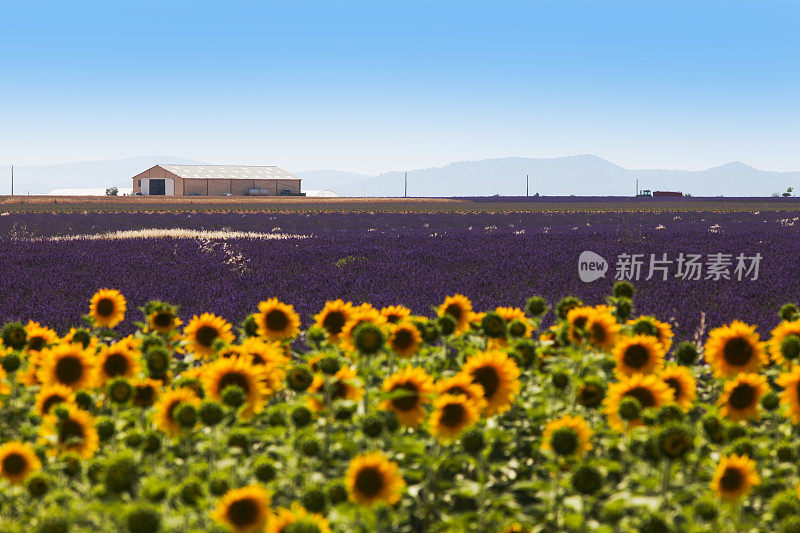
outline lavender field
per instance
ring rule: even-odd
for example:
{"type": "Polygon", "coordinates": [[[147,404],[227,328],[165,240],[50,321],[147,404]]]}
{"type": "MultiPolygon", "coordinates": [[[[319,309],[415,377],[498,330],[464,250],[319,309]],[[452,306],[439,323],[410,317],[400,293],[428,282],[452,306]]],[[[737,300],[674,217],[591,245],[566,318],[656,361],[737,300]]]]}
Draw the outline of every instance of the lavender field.
{"type": "MultiPolygon", "coordinates": [[[[635,302],[638,313],[652,313],[669,320],[680,339],[690,339],[735,318],[758,324],[763,334],[778,323],[777,310],[783,302],[797,300],[800,293],[800,212],[598,212],[373,214],[301,213],[169,213],[7,214],[0,217],[1,268],[0,273],[0,323],[12,320],[39,320],[65,333],[85,311],[86,302],[99,286],[120,289],[132,309],[155,297],[181,305],[182,319],[207,310],[237,323],[263,299],[274,296],[295,305],[305,325],[327,299],[343,298],[380,306],[404,302],[417,314],[431,314],[430,307],[456,291],[467,295],[478,309],[511,304],[522,305],[529,296],[540,293],[552,303],[570,293],[590,304],[601,303],[615,281],[614,259],[620,254],[643,254],[644,262],[639,279],[630,278],[639,290],[635,302]],[[681,279],[673,262],[664,282],[661,270],[647,281],[650,254],[674,260],[681,254],[732,254],[729,279],[681,279]],[[578,256],[589,249],[613,263],[604,278],[586,284],[578,277],[578,256]],[[737,255],[762,256],[757,279],[737,279],[734,269],[737,255]]],[[[135,329],[127,322],[118,328],[123,334],[135,329]]]]}

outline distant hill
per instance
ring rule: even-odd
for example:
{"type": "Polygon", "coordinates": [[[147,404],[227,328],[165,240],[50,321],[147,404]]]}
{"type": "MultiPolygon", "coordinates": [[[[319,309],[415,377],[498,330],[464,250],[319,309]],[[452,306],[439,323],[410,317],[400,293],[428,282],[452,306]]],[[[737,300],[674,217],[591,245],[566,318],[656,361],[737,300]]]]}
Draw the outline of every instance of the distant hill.
{"type": "MultiPolygon", "coordinates": [[[[681,191],[696,196],[769,196],[773,193],[781,193],[791,186],[800,192],[800,172],[776,172],[759,170],[738,161],[701,171],[648,169],[627,169],[591,154],[554,158],[528,158],[516,157],[456,162],[440,167],[412,170],[408,172],[408,196],[458,196],[525,195],[525,174],[530,175],[530,195],[538,194],[546,196],[632,196],[635,192],[635,180],[639,179],[640,189],[681,191]]],[[[173,156],[144,156],[135,158],[41,166],[15,166],[15,194],[45,194],[55,189],[130,188],[132,176],[158,163],[185,164],[202,164],[202,162],[173,156]]],[[[302,190],[332,190],[340,196],[403,196],[403,171],[396,171],[374,176],[339,170],[311,170],[292,172],[303,179],[302,190]]],[[[0,194],[8,194],[10,190],[8,175],[0,173],[0,194]]]]}
{"type": "MultiPolygon", "coordinates": [[[[198,164],[202,162],[173,156],[144,156],[125,159],[71,163],[40,166],[14,166],[15,194],[46,194],[55,189],[80,189],[117,187],[121,189],[130,189],[133,176],[159,163],[176,164],[198,164]]],[[[0,175],[0,194],[10,194],[10,164],[5,173],[0,175]]]]}
{"type": "MultiPolygon", "coordinates": [[[[790,185],[800,192],[800,172],[776,172],[759,170],[739,162],[735,162],[701,171],[645,169],[626,169],[591,154],[555,158],[528,158],[514,157],[452,163],[446,166],[408,171],[408,196],[462,196],[525,195],[525,174],[530,175],[530,194],[593,196],[631,196],[635,194],[635,184],[638,177],[640,189],[681,191],[696,196],[769,196],[773,193],[783,193],[790,185]]],[[[334,190],[341,196],[403,196],[403,172],[392,172],[374,176],[365,176],[337,171],[296,171],[296,175],[313,181],[314,187],[334,190]]]]}

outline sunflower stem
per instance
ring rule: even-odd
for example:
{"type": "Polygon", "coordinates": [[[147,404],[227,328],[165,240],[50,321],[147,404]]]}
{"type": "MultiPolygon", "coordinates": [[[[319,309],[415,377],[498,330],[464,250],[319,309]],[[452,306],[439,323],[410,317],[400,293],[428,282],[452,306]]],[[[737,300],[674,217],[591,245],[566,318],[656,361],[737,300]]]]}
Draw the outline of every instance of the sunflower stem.
{"type": "Polygon", "coordinates": [[[333,418],[330,394],[330,385],[327,373],[324,376],[323,390],[324,398],[323,397],[326,415],[324,441],[324,461],[328,461],[330,457],[331,431],[332,430],[333,418]]]}
{"type": "Polygon", "coordinates": [[[423,531],[428,531],[436,501],[436,485],[437,481],[436,476],[437,471],[436,469],[440,453],[440,444],[438,439],[436,439],[431,452],[430,461],[428,464],[428,472],[425,496],[426,501],[425,506],[425,510],[423,522],[423,531]]]}
{"type": "Polygon", "coordinates": [[[666,506],[668,502],[667,500],[670,482],[671,471],[672,467],[672,461],[668,459],[665,463],[664,469],[662,473],[661,485],[660,490],[662,501],[662,507],[666,506]]]}

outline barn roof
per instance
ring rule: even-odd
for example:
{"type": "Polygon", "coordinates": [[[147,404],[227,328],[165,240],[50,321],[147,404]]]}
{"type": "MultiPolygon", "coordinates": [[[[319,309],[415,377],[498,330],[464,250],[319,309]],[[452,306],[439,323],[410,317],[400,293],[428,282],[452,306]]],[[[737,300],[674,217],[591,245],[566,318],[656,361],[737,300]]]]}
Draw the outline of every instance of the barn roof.
{"type": "Polygon", "coordinates": [[[295,180],[301,179],[275,166],[248,166],[226,165],[174,165],[164,164],[158,166],[185,179],[291,179],[295,180]]]}

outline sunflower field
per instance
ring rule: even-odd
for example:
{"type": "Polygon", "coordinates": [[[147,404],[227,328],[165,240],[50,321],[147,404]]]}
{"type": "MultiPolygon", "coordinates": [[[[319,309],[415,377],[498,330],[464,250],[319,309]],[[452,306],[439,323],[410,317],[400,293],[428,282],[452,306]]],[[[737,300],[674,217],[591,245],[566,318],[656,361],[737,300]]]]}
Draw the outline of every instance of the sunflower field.
{"type": "Polygon", "coordinates": [[[800,431],[800,310],[791,302],[774,311],[781,322],[763,339],[754,325],[735,320],[711,330],[701,343],[676,338],[669,323],[638,313],[633,285],[620,281],[602,305],[588,306],[573,296],[554,302],[532,296],[524,306],[477,309],[463,294],[450,295],[423,317],[400,304],[381,308],[331,299],[311,317],[301,317],[289,302],[265,299],[237,326],[210,312],[182,321],[177,305],[153,299],[134,311],[119,290],[100,289],[91,297],[83,321],[62,335],[38,322],[7,322],[0,331],[0,531],[50,533],[89,531],[128,532],[374,532],[455,531],[498,532],[555,531],[800,531],[800,431]],[[133,325],[133,334],[118,334],[121,324],[133,325]]]}

